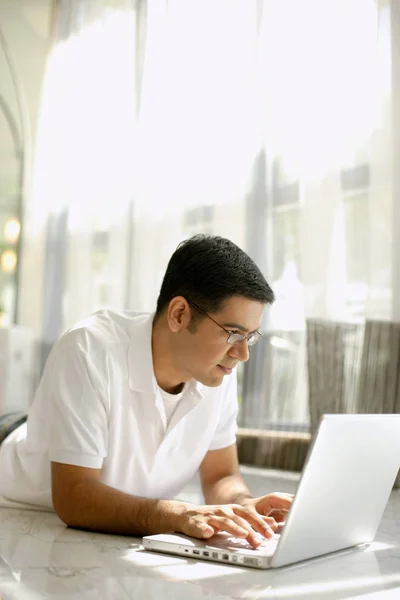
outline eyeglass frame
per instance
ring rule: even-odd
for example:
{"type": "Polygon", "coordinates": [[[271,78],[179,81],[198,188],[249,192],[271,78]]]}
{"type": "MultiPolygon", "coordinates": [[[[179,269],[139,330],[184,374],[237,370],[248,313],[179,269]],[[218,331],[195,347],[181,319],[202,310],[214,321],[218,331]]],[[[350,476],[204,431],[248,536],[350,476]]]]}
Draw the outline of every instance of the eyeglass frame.
{"type": "Polygon", "coordinates": [[[216,321],[206,312],[197,305],[197,304],[190,300],[187,300],[188,304],[194,306],[198,311],[206,316],[228,334],[227,343],[231,345],[236,345],[246,340],[249,347],[256,344],[262,337],[262,333],[258,330],[256,330],[248,334],[248,335],[236,333],[231,332],[224,327],[216,321]],[[236,338],[235,341],[229,341],[232,337],[236,338]],[[253,338],[250,336],[256,336],[253,338]],[[254,341],[251,340],[254,339],[254,341]]]}

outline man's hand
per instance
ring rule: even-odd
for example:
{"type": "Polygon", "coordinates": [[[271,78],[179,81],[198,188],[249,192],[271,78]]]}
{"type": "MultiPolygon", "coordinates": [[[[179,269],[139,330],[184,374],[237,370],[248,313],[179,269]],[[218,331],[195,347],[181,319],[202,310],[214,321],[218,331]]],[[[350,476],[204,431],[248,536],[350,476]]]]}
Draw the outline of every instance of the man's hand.
{"type": "MultiPolygon", "coordinates": [[[[249,505],[244,506],[237,504],[226,504],[222,505],[212,505],[202,506],[190,505],[186,510],[182,512],[179,521],[177,531],[196,538],[207,539],[221,531],[227,532],[236,537],[245,538],[252,546],[257,547],[261,544],[260,534],[266,538],[271,538],[274,534],[277,528],[277,523],[273,517],[266,516],[258,512],[255,506],[249,505]]],[[[287,500],[278,506],[287,506],[287,500]]]]}
{"type": "Polygon", "coordinates": [[[294,496],[293,494],[281,493],[273,493],[257,498],[250,498],[243,500],[243,506],[254,510],[266,520],[272,517],[278,523],[284,521],[292,503],[294,496]]]}

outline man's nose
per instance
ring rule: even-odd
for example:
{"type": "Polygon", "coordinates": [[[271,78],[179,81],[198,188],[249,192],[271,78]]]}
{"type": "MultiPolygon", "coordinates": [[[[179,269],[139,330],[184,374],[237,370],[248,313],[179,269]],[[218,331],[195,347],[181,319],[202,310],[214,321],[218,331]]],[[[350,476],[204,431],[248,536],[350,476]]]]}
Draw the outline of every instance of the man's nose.
{"type": "Polygon", "coordinates": [[[249,350],[248,343],[247,339],[244,339],[243,341],[232,346],[232,347],[229,352],[228,351],[229,356],[233,357],[242,362],[247,362],[249,359],[249,350]]]}

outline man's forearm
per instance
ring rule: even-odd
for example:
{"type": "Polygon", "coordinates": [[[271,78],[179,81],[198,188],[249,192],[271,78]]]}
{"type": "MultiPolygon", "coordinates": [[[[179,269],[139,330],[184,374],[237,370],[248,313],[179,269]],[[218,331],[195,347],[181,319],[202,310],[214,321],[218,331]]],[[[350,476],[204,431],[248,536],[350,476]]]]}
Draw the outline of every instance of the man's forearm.
{"type": "Polygon", "coordinates": [[[149,499],[127,494],[96,481],[88,480],[77,484],[72,490],[69,497],[62,510],[56,510],[61,519],[67,524],[72,527],[108,533],[141,536],[146,534],[170,532],[178,530],[180,517],[190,505],[183,502],[164,500],[149,499]]]}
{"type": "Polygon", "coordinates": [[[203,486],[203,491],[207,504],[242,504],[244,500],[252,497],[241,475],[239,474],[234,474],[222,478],[216,482],[207,486],[203,486]]]}

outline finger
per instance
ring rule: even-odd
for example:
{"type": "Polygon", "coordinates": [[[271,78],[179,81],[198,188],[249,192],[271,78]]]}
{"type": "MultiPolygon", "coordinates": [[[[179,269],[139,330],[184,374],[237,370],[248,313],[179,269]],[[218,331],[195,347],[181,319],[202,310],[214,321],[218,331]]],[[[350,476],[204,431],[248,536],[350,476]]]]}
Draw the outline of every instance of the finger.
{"type": "MultiPolygon", "coordinates": [[[[277,528],[277,524],[274,518],[270,517],[264,517],[258,514],[256,510],[252,509],[245,509],[241,507],[233,509],[237,518],[243,519],[246,527],[251,534],[254,531],[259,534],[268,539],[272,538],[277,528]]],[[[258,536],[256,540],[259,540],[258,536]]]]}
{"type": "Polygon", "coordinates": [[[283,497],[288,499],[288,500],[292,502],[295,496],[295,494],[293,493],[279,493],[279,495],[283,497]]]}
{"type": "Polygon", "coordinates": [[[267,502],[265,503],[269,506],[268,515],[275,510],[282,511],[288,511],[290,508],[293,501],[293,494],[273,493],[275,494],[269,494],[266,498],[267,502]]]}
{"type": "Polygon", "coordinates": [[[227,513],[218,515],[218,518],[223,520],[224,522],[228,522],[232,521],[239,527],[244,530],[247,534],[252,532],[252,527],[248,520],[242,516],[238,515],[234,510],[231,510],[227,513]]]}
{"type": "Polygon", "coordinates": [[[278,523],[278,521],[275,517],[269,516],[262,516],[263,521],[274,531],[276,531],[278,523]]]}
{"type": "Polygon", "coordinates": [[[221,531],[227,532],[236,537],[243,538],[247,538],[251,531],[251,528],[245,521],[243,525],[240,524],[241,520],[236,520],[227,516],[211,515],[213,516],[208,517],[207,523],[216,530],[221,531]]]}
{"type": "Polygon", "coordinates": [[[273,517],[273,519],[277,522],[283,521],[286,519],[288,512],[288,511],[279,510],[273,509],[269,514],[267,518],[273,517]]]}
{"type": "Polygon", "coordinates": [[[229,533],[235,536],[246,540],[249,544],[255,548],[258,548],[262,543],[262,537],[255,531],[250,527],[248,529],[244,530],[240,528],[243,532],[243,535],[238,536],[236,532],[238,526],[232,521],[229,523],[227,519],[223,517],[216,517],[212,522],[214,529],[218,529],[221,531],[229,533]]]}
{"type": "MultiPolygon", "coordinates": [[[[250,544],[254,547],[259,547],[262,542],[262,537],[267,538],[271,538],[274,534],[274,530],[253,510],[245,509],[241,506],[237,506],[233,510],[232,514],[227,516],[219,516],[218,518],[225,524],[230,520],[234,521],[238,526],[246,530],[247,534],[245,537],[250,544]],[[243,517],[236,514],[236,510],[242,511],[243,517]]],[[[276,525],[275,519],[270,519],[270,523],[276,525]]]]}
{"type": "Polygon", "coordinates": [[[260,515],[256,510],[242,507],[235,507],[234,512],[239,515],[249,523],[256,532],[262,535],[268,539],[273,537],[275,531],[277,526],[275,519],[271,517],[264,517],[260,515]]]}
{"type": "Polygon", "coordinates": [[[204,521],[192,519],[186,531],[185,532],[187,535],[201,539],[207,539],[211,537],[215,534],[215,530],[209,523],[205,523],[204,521]]]}

